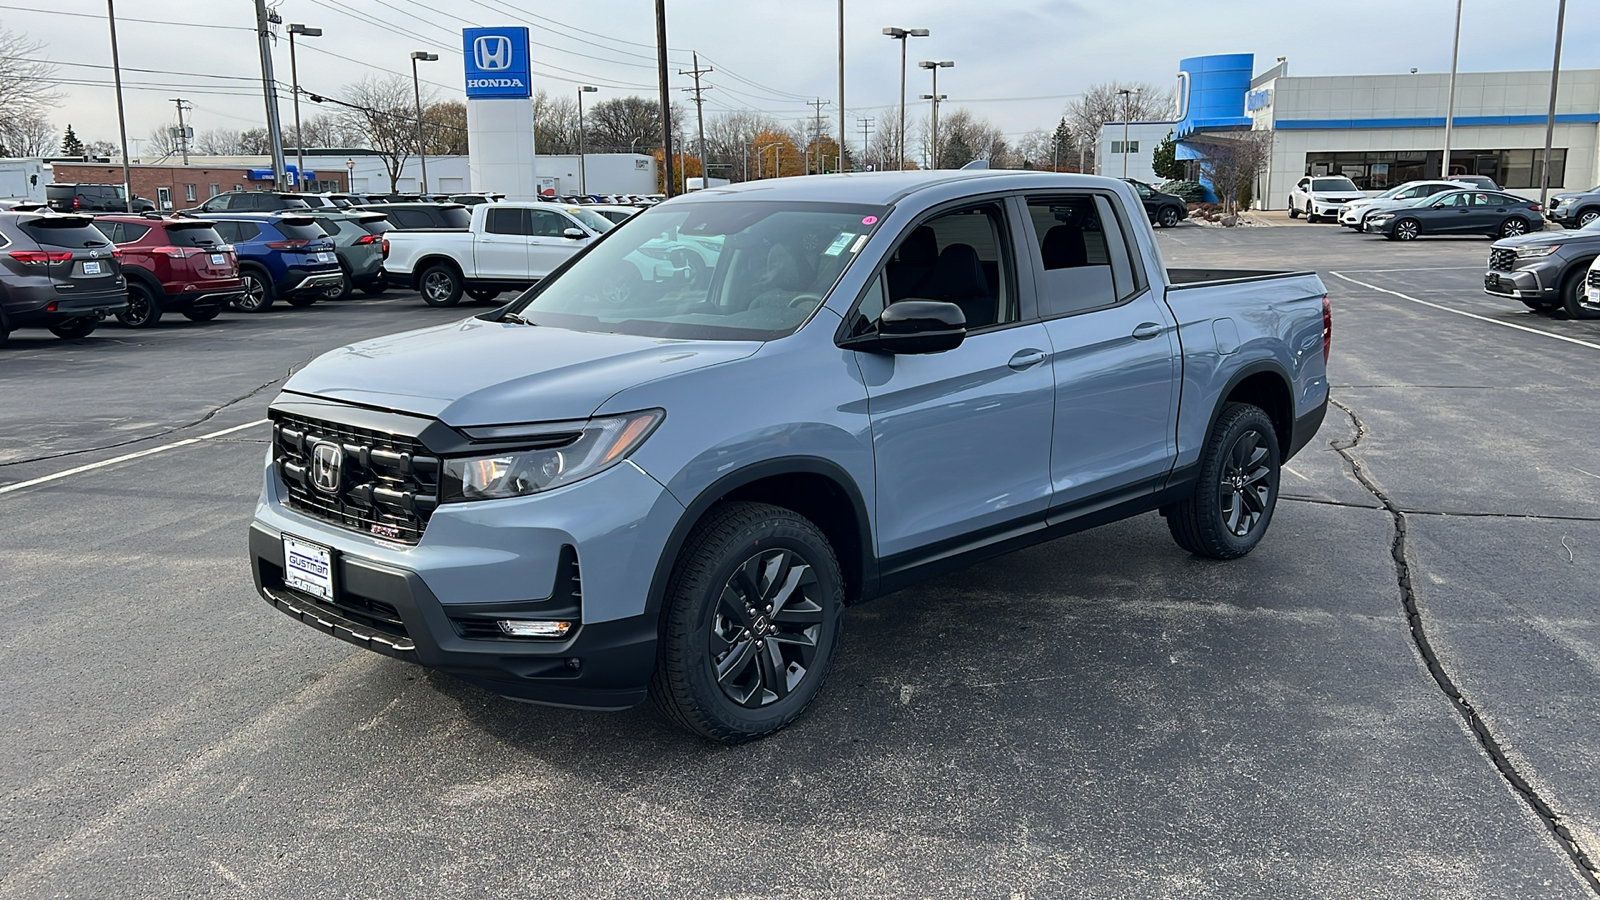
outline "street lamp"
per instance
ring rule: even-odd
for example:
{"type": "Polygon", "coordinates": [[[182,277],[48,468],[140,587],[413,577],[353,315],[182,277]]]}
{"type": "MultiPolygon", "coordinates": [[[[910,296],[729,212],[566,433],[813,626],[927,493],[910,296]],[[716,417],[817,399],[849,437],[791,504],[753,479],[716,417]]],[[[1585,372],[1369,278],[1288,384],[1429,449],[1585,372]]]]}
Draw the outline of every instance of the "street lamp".
{"type": "Polygon", "coordinates": [[[901,68],[899,122],[897,148],[900,158],[897,164],[897,170],[903,170],[905,158],[905,114],[906,46],[908,37],[929,37],[929,30],[925,28],[908,29],[895,27],[888,27],[881,30],[883,34],[901,42],[901,68]]]}
{"type": "Polygon", "coordinates": [[[439,58],[437,54],[421,51],[413,51],[410,55],[413,70],[414,90],[417,117],[416,136],[418,144],[421,167],[421,194],[427,194],[428,188],[426,165],[426,149],[424,141],[422,108],[420,100],[420,84],[417,65],[418,61],[437,61],[439,58]]]}
{"type": "Polygon", "coordinates": [[[580,168],[580,195],[586,195],[586,170],[584,130],[583,95],[590,92],[597,92],[598,88],[594,86],[582,85],[577,88],[577,95],[579,118],[579,146],[580,168]]]}
{"type": "Polygon", "coordinates": [[[1122,178],[1127,179],[1129,148],[1128,120],[1131,116],[1131,97],[1141,93],[1140,89],[1119,89],[1116,93],[1124,98],[1124,132],[1123,151],[1123,165],[1122,178]]]}
{"type": "Polygon", "coordinates": [[[774,165],[775,173],[773,177],[781,177],[781,155],[782,141],[776,141],[755,147],[758,165],[758,178],[761,178],[760,171],[763,162],[761,154],[770,147],[775,149],[775,161],[774,165]]]}
{"type": "Polygon", "coordinates": [[[938,168],[939,153],[938,128],[938,107],[941,100],[945,99],[945,95],[939,95],[937,85],[937,73],[940,68],[953,67],[953,61],[947,60],[936,61],[925,60],[919,62],[919,68],[931,70],[932,80],[932,94],[922,95],[922,99],[928,99],[932,100],[930,168],[938,168]]]}
{"type": "Polygon", "coordinates": [[[303,157],[304,138],[301,126],[299,99],[300,89],[298,85],[295,46],[295,35],[306,37],[320,37],[323,33],[320,28],[310,27],[297,23],[290,23],[287,29],[291,61],[291,69],[293,104],[296,132],[297,154],[297,173],[296,182],[299,190],[304,191],[304,175],[305,169],[303,157]]]}

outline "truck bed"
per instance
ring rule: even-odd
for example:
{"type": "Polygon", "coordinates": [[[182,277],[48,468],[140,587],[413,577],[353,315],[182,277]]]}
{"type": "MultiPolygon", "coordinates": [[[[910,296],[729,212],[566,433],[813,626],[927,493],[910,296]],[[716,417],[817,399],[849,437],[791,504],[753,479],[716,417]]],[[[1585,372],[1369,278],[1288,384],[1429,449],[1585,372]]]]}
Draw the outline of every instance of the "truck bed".
{"type": "Polygon", "coordinates": [[[1199,286],[1311,275],[1316,274],[1308,270],[1297,271],[1234,269],[1186,268],[1168,268],[1167,273],[1169,290],[1178,290],[1199,286]]]}

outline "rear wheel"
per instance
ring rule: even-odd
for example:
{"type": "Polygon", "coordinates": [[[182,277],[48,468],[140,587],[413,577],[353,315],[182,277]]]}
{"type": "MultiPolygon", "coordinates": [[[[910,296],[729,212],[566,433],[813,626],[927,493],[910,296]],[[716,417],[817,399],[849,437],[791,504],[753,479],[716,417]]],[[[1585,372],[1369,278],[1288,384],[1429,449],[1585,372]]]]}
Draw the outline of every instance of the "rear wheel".
{"type": "Polygon", "coordinates": [[[1230,404],[1225,407],[1202,452],[1199,478],[1190,497],[1162,510],[1175,543],[1188,552],[1213,559],[1232,559],[1246,555],[1259,543],[1270,525],[1278,493],[1280,459],[1276,436],[1271,420],[1262,409],[1249,404],[1230,404]]]}
{"type": "Polygon", "coordinates": [[[1176,226],[1179,220],[1178,212],[1176,208],[1171,206],[1164,206],[1159,212],[1157,218],[1157,224],[1161,227],[1168,228],[1176,226]]]}
{"type": "Polygon", "coordinates": [[[1503,222],[1498,231],[1498,236],[1502,238],[1523,235],[1529,231],[1529,223],[1521,217],[1513,216],[1503,222]]]}
{"type": "Polygon", "coordinates": [[[117,319],[124,325],[131,328],[144,328],[156,325],[161,319],[163,311],[155,292],[146,285],[129,280],[127,306],[116,314],[117,319]]]}
{"type": "Polygon", "coordinates": [[[256,269],[241,270],[240,276],[244,287],[242,295],[233,302],[234,307],[242,312],[253,313],[262,312],[270,308],[275,299],[273,287],[269,279],[256,269]]]}
{"type": "Polygon", "coordinates": [[[678,725],[723,744],[741,743],[778,730],[799,716],[819,691],[836,651],[843,601],[843,577],[833,549],[814,523],[788,509],[759,503],[735,502],[716,507],[694,529],[680,554],[667,597],[668,604],[650,692],[655,705],[678,725]]]}
{"type": "Polygon", "coordinates": [[[75,339],[85,337],[95,330],[98,323],[94,317],[84,317],[70,320],[54,326],[50,326],[49,330],[60,339],[75,339]]]}
{"type": "Polygon", "coordinates": [[[464,292],[475,301],[480,302],[489,302],[493,300],[502,293],[498,290],[476,289],[469,289],[464,292]]]}
{"type": "Polygon", "coordinates": [[[1585,306],[1583,302],[1584,298],[1586,271],[1579,269],[1571,273],[1562,281],[1559,295],[1560,299],[1559,305],[1570,319],[1593,319],[1600,318],[1600,307],[1585,306]]]}
{"type": "Polygon", "coordinates": [[[1401,241],[1411,241],[1420,236],[1421,232],[1420,224],[1416,219],[1406,218],[1396,223],[1389,234],[1393,239],[1401,241]]]}
{"type": "Polygon", "coordinates": [[[459,301],[463,292],[463,284],[461,276],[453,267],[442,263],[433,265],[424,271],[420,280],[421,296],[428,305],[436,307],[454,307],[459,301]]]}
{"type": "Polygon", "coordinates": [[[191,321],[200,322],[210,321],[216,318],[221,312],[220,308],[214,307],[209,308],[193,309],[189,310],[182,313],[183,316],[191,321]]]}
{"type": "Polygon", "coordinates": [[[323,295],[324,299],[333,300],[343,300],[349,297],[353,290],[353,284],[350,272],[341,260],[340,265],[342,277],[340,283],[328,289],[323,295]]]}

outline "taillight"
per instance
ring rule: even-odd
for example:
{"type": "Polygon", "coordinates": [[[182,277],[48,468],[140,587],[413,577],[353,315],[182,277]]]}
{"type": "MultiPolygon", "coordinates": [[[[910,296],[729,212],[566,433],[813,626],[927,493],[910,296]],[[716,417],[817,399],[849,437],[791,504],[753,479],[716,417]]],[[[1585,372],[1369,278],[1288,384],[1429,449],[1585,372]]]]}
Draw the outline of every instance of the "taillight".
{"type": "Polygon", "coordinates": [[[311,242],[307,239],[292,239],[290,240],[266,242],[266,246],[273,249],[282,250],[304,250],[311,242]]]}
{"type": "Polygon", "coordinates": [[[73,207],[72,207],[75,211],[81,209],[81,202],[79,198],[75,196],[73,200],[73,207]]]}
{"type": "Polygon", "coordinates": [[[198,248],[170,246],[159,247],[151,248],[150,252],[172,258],[179,259],[201,255],[204,251],[198,248]]]}
{"type": "Polygon", "coordinates": [[[390,243],[387,238],[383,238],[382,243],[382,258],[386,260],[390,253],[390,243]]]}
{"type": "Polygon", "coordinates": [[[110,255],[112,259],[120,261],[123,255],[123,251],[119,248],[113,246],[110,251],[110,255]]]}
{"type": "Polygon", "coordinates": [[[363,236],[355,241],[356,244],[368,245],[379,242],[380,238],[379,235],[369,234],[363,236]]]}
{"type": "Polygon", "coordinates": [[[1541,206],[1537,203],[1533,203],[1530,207],[1530,211],[1541,211],[1541,206]]]}
{"type": "Polygon", "coordinates": [[[11,257],[21,263],[30,265],[47,264],[58,262],[66,262],[72,260],[72,252],[66,251],[19,250],[8,253],[11,257]]]}
{"type": "Polygon", "coordinates": [[[1325,365],[1330,357],[1331,346],[1332,320],[1331,315],[1331,305],[1328,295],[1323,295],[1322,300],[1323,334],[1323,353],[1325,365]]]}

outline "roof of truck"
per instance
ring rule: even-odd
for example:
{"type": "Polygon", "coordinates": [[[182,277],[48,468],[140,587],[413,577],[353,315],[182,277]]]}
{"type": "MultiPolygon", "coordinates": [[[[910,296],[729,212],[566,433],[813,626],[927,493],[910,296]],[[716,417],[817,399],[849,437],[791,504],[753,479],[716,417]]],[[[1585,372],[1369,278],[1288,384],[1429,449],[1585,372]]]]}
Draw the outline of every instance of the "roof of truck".
{"type": "Polygon", "coordinates": [[[1116,179],[1099,176],[1044,172],[1027,170],[963,169],[852,173],[766,179],[714,187],[693,192],[685,197],[733,197],[740,194],[745,199],[818,201],[888,205],[918,191],[958,182],[970,183],[974,190],[1003,189],[1008,181],[1026,178],[1029,187],[1083,188],[1120,184],[1116,179]]]}

